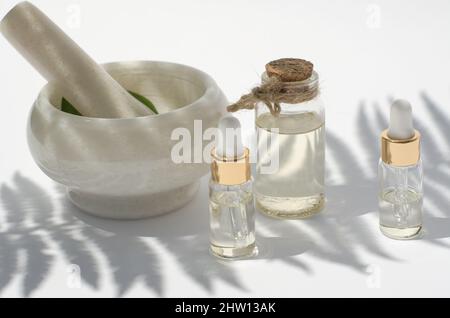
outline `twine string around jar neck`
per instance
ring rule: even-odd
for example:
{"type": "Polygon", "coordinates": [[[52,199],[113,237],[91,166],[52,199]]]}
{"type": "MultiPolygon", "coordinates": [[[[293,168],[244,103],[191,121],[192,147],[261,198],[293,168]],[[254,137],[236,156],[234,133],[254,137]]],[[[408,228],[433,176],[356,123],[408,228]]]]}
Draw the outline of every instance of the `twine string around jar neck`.
{"type": "Polygon", "coordinates": [[[284,82],[276,77],[269,77],[259,86],[252,89],[250,93],[242,96],[239,101],[227,107],[229,112],[236,112],[243,109],[253,110],[259,102],[264,103],[270,111],[273,116],[278,116],[281,112],[281,104],[298,104],[312,100],[319,95],[318,74],[314,72],[310,79],[300,82],[284,82]]]}

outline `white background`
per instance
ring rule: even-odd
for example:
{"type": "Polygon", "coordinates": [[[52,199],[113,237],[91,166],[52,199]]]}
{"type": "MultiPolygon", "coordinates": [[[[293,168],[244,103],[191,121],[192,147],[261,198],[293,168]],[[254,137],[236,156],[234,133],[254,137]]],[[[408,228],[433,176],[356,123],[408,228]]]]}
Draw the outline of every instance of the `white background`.
{"type": "MultiPolygon", "coordinates": [[[[0,226],[0,296],[81,297],[150,296],[189,297],[271,297],[354,296],[358,297],[405,296],[450,296],[450,170],[449,165],[450,143],[450,4],[449,0],[341,1],[272,0],[184,1],[32,0],[99,62],[140,59],[173,61],[194,66],[212,75],[230,99],[234,100],[257,84],[266,62],[281,57],[301,57],[313,61],[320,75],[323,97],[326,103],[328,139],[327,165],[328,203],[326,211],[320,216],[307,221],[277,221],[258,216],[258,241],[262,253],[256,260],[228,263],[219,262],[208,255],[207,176],[196,199],[183,209],[164,217],[136,222],[105,221],[86,216],[67,203],[61,192],[36,166],[28,152],[25,133],[28,112],[44,81],[4,39],[0,37],[0,94],[1,98],[0,135],[0,181],[1,185],[0,226]],[[386,239],[378,231],[376,169],[378,158],[378,135],[386,125],[384,116],[388,113],[390,100],[402,97],[413,103],[417,124],[424,136],[423,154],[426,168],[425,233],[423,239],[403,242],[386,239]],[[81,269],[82,282],[78,289],[72,278],[70,264],[77,264],[81,269]]],[[[253,116],[251,112],[240,113],[248,138],[253,130],[253,116]]],[[[1,17],[18,1],[0,1],[1,17]]]]}

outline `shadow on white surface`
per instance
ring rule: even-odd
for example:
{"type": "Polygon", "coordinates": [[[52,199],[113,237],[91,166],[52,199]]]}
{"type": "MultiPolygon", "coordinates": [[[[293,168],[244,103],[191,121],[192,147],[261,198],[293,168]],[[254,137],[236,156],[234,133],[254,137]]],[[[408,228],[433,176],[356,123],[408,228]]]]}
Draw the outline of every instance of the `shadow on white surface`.
{"type": "MultiPolygon", "coordinates": [[[[213,294],[215,281],[222,281],[239,290],[246,291],[252,290],[241,282],[236,264],[216,260],[208,252],[208,188],[204,181],[197,197],[183,209],[162,217],[140,221],[120,221],[104,220],[84,214],[68,201],[61,186],[49,193],[27,178],[17,173],[11,183],[1,185],[1,202],[6,213],[6,223],[0,225],[0,292],[6,288],[16,276],[20,276],[23,296],[31,296],[50,274],[56,255],[62,255],[68,264],[77,264],[81,269],[81,280],[94,289],[98,289],[103,273],[100,269],[99,257],[104,259],[113,278],[118,296],[123,296],[138,282],[143,282],[148,289],[161,296],[165,294],[163,281],[169,274],[162,266],[154,241],[175,259],[179,268],[192,280],[213,294]],[[25,257],[24,267],[19,265],[22,253],[25,257]]],[[[360,249],[388,260],[401,262],[392,251],[385,250],[378,240],[377,197],[376,169],[379,158],[378,146],[380,132],[387,127],[387,120],[379,106],[368,107],[362,102],[359,108],[358,128],[360,145],[352,147],[329,131],[327,135],[328,156],[337,163],[337,169],[346,180],[339,183],[333,183],[335,171],[328,171],[329,180],[327,189],[328,203],[324,213],[312,219],[301,221],[287,221],[273,220],[259,215],[257,227],[264,236],[258,234],[259,256],[250,262],[281,261],[310,275],[315,274],[314,268],[300,255],[304,254],[324,261],[348,267],[362,273],[368,268],[360,249]],[[362,165],[355,155],[359,150],[367,156],[367,165],[362,165]],[[373,214],[372,223],[360,217],[367,214],[373,214]]],[[[450,246],[441,239],[450,237],[450,198],[444,194],[450,182],[449,161],[421,119],[417,118],[416,125],[423,135],[423,149],[426,181],[425,220],[426,233],[421,240],[446,248],[450,246]]],[[[444,107],[440,107],[424,92],[422,97],[426,110],[450,147],[450,120],[444,107]]]]}

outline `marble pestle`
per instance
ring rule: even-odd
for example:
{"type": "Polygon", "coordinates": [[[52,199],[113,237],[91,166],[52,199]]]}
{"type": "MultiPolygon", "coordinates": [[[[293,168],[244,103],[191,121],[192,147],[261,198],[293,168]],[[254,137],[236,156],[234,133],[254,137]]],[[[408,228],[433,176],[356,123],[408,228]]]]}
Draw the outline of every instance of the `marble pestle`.
{"type": "Polygon", "coordinates": [[[30,3],[25,1],[18,4],[6,15],[0,23],[0,31],[19,53],[25,57],[40,74],[57,87],[64,97],[78,109],[83,116],[101,118],[126,118],[146,116],[154,114],[148,108],[133,97],[54,23],[41,11],[30,3]]]}

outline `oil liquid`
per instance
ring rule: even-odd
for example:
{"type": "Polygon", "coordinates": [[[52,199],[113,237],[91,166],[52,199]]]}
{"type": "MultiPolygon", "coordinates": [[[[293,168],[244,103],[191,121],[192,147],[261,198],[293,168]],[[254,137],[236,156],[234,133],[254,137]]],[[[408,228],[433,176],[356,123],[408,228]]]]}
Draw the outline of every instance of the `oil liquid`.
{"type": "Polygon", "coordinates": [[[380,228],[383,234],[394,239],[410,239],[419,235],[422,229],[422,215],[423,195],[413,189],[400,190],[391,188],[384,191],[379,198],[380,224],[380,228]]]}
{"type": "Polygon", "coordinates": [[[255,192],[257,208],[262,212],[272,217],[292,219],[309,217],[321,211],[324,205],[325,198],[324,191],[325,141],[325,124],[323,118],[315,112],[303,112],[292,114],[280,114],[277,118],[269,113],[261,114],[256,120],[258,144],[258,160],[255,179],[255,192]]]}
{"type": "Polygon", "coordinates": [[[216,189],[212,186],[210,192],[210,234],[211,250],[213,254],[220,258],[229,259],[234,259],[250,257],[257,254],[255,232],[255,213],[253,195],[250,184],[243,187],[237,186],[232,186],[227,189],[216,189]]]}

